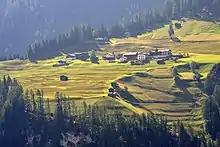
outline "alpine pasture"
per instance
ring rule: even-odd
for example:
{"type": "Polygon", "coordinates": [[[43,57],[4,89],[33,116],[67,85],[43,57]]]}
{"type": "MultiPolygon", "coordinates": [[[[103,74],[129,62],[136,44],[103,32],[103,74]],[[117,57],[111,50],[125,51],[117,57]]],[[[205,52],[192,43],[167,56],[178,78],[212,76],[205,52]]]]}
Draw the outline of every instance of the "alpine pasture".
{"type": "MultiPolygon", "coordinates": [[[[190,20],[182,23],[182,28],[175,30],[175,34],[183,41],[179,43],[173,42],[168,38],[168,25],[162,28],[142,35],[135,38],[112,39],[110,45],[103,47],[103,52],[110,52],[121,53],[129,51],[147,51],[153,48],[170,48],[175,54],[182,53],[189,54],[190,58],[181,59],[177,62],[167,61],[165,65],[157,65],[155,61],[151,61],[148,65],[133,66],[128,63],[124,64],[112,63],[102,60],[100,55],[99,64],[93,64],[89,62],[74,60],[68,60],[69,66],[57,67],[52,66],[60,60],[66,58],[63,56],[48,60],[44,60],[33,63],[26,61],[15,60],[11,61],[0,62],[0,76],[7,75],[17,79],[25,89],[41,89],[45,92],[43,97],[53,99],[56,92],[60,92],[81,103],[85,101],[90,104],[94,104],[105,105],[113,109],[117,109],[128,114],[132,112],[139,113],[153,113],[167,117],[169,121],[181,120],[187,124],[193,125],[198,129],[203,126],[202,110],[201,106],[194,107],[192,101],[194,95],[198,93],[203,93],[203,89],[192,79],[193,75],[191,70],[179,71],[180,77],[184,84],[180,86],[176,85],[172,76],[172,67],[178,67],[181,65],[187,64],[193,61],[203,64],[197,71],[202,75],[202,82],[214,64],[220,62],[220,31],[218,23],[190,20]],[[128,100],[121,98],[111,98],[107,96],[109,87],[111,86],[111,82],[117,81],[121,87],[128,86],[128,92],[141,102],[137,106],[128,100]],[[148,73],[152,77],[140,77],[136,75],[137,72],[148,73]],[[60,81],[59,77],[62,75],[67,75],[70,81],[60,81]],[[123,81],[123,76],[131,76],[132,81],[123,81]]],[[[198,101],[202,104],[202,98],[198,101]]]]}

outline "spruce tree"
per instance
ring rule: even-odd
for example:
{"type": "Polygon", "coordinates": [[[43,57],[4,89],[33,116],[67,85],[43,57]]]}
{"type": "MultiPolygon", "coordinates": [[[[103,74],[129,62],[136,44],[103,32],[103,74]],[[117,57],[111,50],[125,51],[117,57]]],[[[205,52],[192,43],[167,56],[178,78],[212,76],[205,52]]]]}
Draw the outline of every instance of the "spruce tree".
{"type": "Polygon", "coordinates": [[[51,114],[51,109],[50,104],[51,106],[50,101],[50,100],[51,99],[47,98],[47,112],[50,116],[51,114]]]}
{"type": "MultiPolygon", "coordinates": [[[[219,106],[220,106],[220,85],[216,85],[214,89],[213,96],[213,97],[217,103],[218,105],[219,106]]],[[[220,109],[220,108],[219,108],[219,109],[220,109]]]]}
{"type": "Polygon", "coordinates": [[[96,55],[95,51],[92,51],[91,56],[90,54],[90,59],[92,63],[98,63],[98,59],[99,60],[97,56],[96,55]]]}
{"type": "Polygon", "coordinates": [[[102,24],[100,28],[96,29],[94,32],[94,36],[95,38],[99,38],[99,37],[103,38],[107,37],[108,38],[109,37],[109,33],[106,27],[102,24]]]}
{"type": "Polygon", "coordinates": [[[19,85],[15,84],[17,83],[12,83],[14,84],[8,94],[8,101],[5,106],[4,108],[3,119],[3,123],[4,133],[3,146],[13,147],[14,146],[25,146],[26,142],[27,136],[28,135],[26,130],[30,127],[28,125],[29,120],[29,116],[27,111],[26,110],[26,105],[24,100],[22,96],[22,90],[19,85]],[[16,121],[16,125],[14,124],[16,121]]]}
{"type": "Polygon", "coordinates": [[[34,113],[37,109],[37,105],[34,92],[31,88],[30,93],[32,104],[32,111],[34,111],[34,113]]]}
{"type": "Polygon", "coordinates": [[[43,95],[43,91],[42,93],[39,89],[36,91],[37,101],[37,108],[41,116],[42,115],[44,114],[44,106],[43,95]]]}
{"type": "Polygon", "coordinates": [[[204,88],[206,92],[208,95],[212,95],[214,90],[215,83],[214,82],[214,75],[211,73],[210,72],[207,76],[207,77],[204,84],[204,88]]]}
{"type": "Polygon", "coordinates": [[[188,144],[190,140],[190,136],[189,136],[187,131],[185,129],[182,123],[180,123],[179,130],[179,136],[180,140],[179,143],[179,147],[184,147],[188,145],[186,144],[188,144]]]}

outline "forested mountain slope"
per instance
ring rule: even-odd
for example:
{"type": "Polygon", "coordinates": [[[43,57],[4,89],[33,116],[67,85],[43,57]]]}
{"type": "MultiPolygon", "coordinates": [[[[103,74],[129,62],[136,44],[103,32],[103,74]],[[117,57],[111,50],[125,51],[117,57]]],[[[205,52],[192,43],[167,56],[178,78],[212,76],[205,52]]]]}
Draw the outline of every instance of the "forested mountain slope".
{"type": "Polygon", "coordinates": [[[0,3],[0,50],[6,53],[18,52],[24,54],[27,48],[28,44],[36,40],[42,40],[46,38],[51,37],[64,32],[71,28],[74,25],[86,24],[90,24],[95,27],[100,26],[102,23],[106,26],[110,26],[119,22],[120,21],[125,21],[130,19],[137,13],[142,12],[146,12],[150,8],[159,6],[163,4],[163,0],[122,0],[118,1],[114,0],[109,1],[105,0],[89,0],[91,1],[83,0],[76,0],[78,1],[66,0],[64,1],[58,0],[3,0],[0,3]]]}

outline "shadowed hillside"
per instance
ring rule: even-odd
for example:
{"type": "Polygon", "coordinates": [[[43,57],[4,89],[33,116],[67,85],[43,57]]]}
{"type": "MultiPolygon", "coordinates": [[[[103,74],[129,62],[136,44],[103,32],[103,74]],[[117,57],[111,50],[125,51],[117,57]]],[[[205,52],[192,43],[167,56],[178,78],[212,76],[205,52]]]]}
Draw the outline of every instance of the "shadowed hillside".
{"type": "Polygon", "coordinates": [[[139,0],[134,1],[132,0],[122,0],[118,1],[114,0],[109,1],[97,0],[89,0],[91,1],[83,0],[67,0],[63,1],[57,0],[13,0],[15,1],[8,0],[5,6],[6,0],[0,1],[0,49],[6,53],[17,52],[24,54],[26,52],[28,44],[37,40],[42,40],[46,38],[50,38],[56,36],[61,33],[68,31],[72,26],[84,24],[90,24],[95,27],[100,27],[102,23],[106,26],[111,26],[119,22],[123,21],[127,21],[131,19],[134,15],[134,14],[146,12],[148,8],[153,7],[159,5],[161,0],[154,0],[156,1],[146,0],[147,1],[139,0]]]}

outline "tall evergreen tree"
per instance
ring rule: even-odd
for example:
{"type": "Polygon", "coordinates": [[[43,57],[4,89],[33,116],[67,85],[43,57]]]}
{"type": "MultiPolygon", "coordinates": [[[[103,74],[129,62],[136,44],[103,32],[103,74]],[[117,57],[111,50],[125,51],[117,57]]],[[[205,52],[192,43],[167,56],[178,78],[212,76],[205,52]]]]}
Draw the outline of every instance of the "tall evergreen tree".
{"type": "Polygon", "coordinates": [[[20,147],[25,146],[27,139],[27,133],[29,117],[28,113],[26,110],[26,105],[22,95],[22,91],[21,87],[14,82],[13,81],[13,85],[8,93],[8,99],[4,107],[3,120],[2,127],[3,125],[4,134],[4,138],[1,143],[3,147],[4,146],[11,147],[16,146],[20,147]],[[16,121],[16,125],[14,124],[16,121]]]}
{"type": "MultiPolygon", "coordinates": [[[[219,106],[220,106],[220,85],[216,85],[214,89],[213,96],[213,97],[217,103],[218,105],[219,106]]],[[[220,109],[220,108],[219,108],[219,109],[220,109]]]]}

